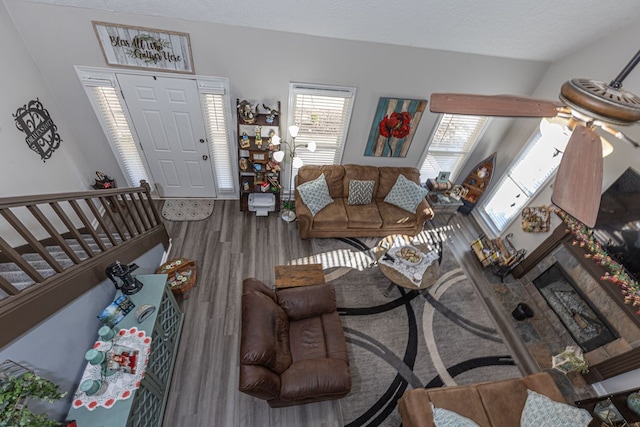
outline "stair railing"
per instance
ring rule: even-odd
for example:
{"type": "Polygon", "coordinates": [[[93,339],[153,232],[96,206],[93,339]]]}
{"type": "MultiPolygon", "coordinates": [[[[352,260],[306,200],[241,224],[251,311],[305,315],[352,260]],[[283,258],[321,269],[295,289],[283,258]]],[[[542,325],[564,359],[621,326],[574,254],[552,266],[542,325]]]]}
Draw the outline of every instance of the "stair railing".
{"type": "MultiPolygon", "coordinates": [[[[0,263],[9,263],[23,277],[28,277],[27,283],[16,284],[0,275],[0,324],[16,325],[16,321],[28,327],[33,326],[106,278],[104,271],[107,266],[115,261],[128,262],[160,243],[168,248],[169,238],[156,207],[152,200],[148,183],[141,181],[140,187],[14,197],[0,199],[0,263]],[[49,251],[52,246],[65,253],[65,266],[49,251]],[[39,262],[33,262],[34,256],[39,262]]],[[[7,330],[14,328],[0,328],[0,347],[18,335],[7,330]]]]}

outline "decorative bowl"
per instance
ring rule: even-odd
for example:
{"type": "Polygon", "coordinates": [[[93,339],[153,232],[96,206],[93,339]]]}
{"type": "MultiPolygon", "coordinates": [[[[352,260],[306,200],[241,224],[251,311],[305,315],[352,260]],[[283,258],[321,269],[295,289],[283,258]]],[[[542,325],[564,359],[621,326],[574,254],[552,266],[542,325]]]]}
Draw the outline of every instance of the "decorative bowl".
{"type": "Polygon", "coordinates": [[[418,265],[423,259],[423,253],[418,249],[412,246],[403,246],[397,249],[395,253],[397,258],[403,262],[409,265],[418,265]]]}

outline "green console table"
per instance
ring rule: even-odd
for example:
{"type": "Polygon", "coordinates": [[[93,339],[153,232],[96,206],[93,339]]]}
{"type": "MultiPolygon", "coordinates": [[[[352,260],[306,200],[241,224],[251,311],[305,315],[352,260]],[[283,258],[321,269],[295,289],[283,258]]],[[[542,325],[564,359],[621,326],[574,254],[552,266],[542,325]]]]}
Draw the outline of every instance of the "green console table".
{"type": "MultiPolygon", "coordinates": [[[[137,308],[145,304],[152,304],[157,309],[142,323],[137,322],[134,309],[116,326],[121,329],[136,327],[152,338],[149,360],[144,377],[139,388],[135,390],[130,398],[118,401],[109,409],[99,407],[91,411],[84,407],[72,408],[67,415],[67,420],[76,420],[78,427],[125,427],[161,426],[176,357],[184,316],[180,310],[172,293],[166,285],[167,275],[161,274],[135,276],[143,283],[143,287],[138,293],[129,296],[137,308]]],[[[118,292],[116,297],[122,294],[118,292]]]]}

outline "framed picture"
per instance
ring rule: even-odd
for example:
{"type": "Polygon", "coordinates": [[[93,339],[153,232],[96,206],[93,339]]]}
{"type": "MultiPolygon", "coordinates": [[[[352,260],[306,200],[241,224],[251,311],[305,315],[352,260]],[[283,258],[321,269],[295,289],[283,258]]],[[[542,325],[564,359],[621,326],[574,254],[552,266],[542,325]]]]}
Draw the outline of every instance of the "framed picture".
{"type": "Polygon", "coordinates": [[[269,157],[268,152],[260,151],[250,151],[250,158],[253,163],[261,163],[266,164],[268,161],[269,157]]]}
{"type": "Polygon", "coordinates": [[[195,72],[193,65],[189,34],[185,33],[133,26],[122,25],[104,22],[92,21],[93,26],[105,60],[108,65],[128,68],[167,71],[179,73],[191,74],[195,72]]]}
{"type": "Polygon", "coordinates": [[[406,157],[418,125],[427,105],[427,100],[388,98],[380,98],[374,117],[364,155],[380,157],[406,157]]]}
{"type": "Polygon", "coordinates": [[[452,172],[439,172],[437,177],[436,180],[437,182],[446,183],[449,181],[450,173],[452,172]]]}

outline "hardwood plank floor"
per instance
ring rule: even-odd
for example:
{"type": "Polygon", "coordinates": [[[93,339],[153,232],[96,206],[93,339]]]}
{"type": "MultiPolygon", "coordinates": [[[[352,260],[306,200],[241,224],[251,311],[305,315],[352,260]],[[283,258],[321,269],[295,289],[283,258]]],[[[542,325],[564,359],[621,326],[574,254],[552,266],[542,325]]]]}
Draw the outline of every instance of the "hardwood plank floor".
{"type": "MultiPolygon", "coordinates": [[[[273,427],[304,426],[334,427],[343,425],[339,401],[325,402],[273,410],[263,401],[238,392],[240,311],[242,280],[247,277],[256,277],[271,285],[276,281],[273,266],[304,256],[311,255],[311,240],[300,240],[295,223],[286,223],[273,213],[266,217],[256,217],[254,213],[240,213],[237,201],[216,201],[212,215],[208,220],[193,222],[164,222],[173,241],[169,257],[185,257],[197,261],[197,285],[180,305],[185,312],[185,321],[163,425],[167,427],[180,426],[214,426],[273,427]]],[[[469,251],[469,242],[477,238],[479,231],[472,218],[456,214],[447,225],[444,217],[427,223],[427,227],[441,227],[454,254],[476,286],[487,308],[494,314],[505,341],[525,373],[539,370],[525,349],[501,306],[495,301],[481,269],[469,251]]]]}

